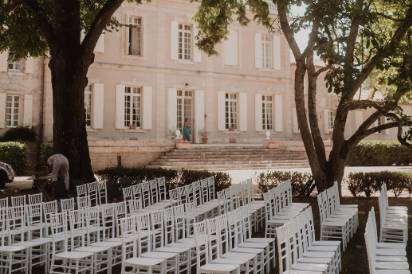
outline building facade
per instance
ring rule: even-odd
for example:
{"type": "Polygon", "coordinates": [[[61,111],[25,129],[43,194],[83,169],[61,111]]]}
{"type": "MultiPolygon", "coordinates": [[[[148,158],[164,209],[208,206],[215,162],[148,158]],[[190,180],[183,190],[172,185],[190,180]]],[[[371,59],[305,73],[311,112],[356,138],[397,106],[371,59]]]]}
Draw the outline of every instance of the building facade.
{"type": "MultiPolygon", "coordinates": [[[[293,81],[294,67],[290,60],[290,51],[286,40],[280,32],[271,33],[252,21],[246,28],[234,23],[230,28],[228,39],[217,45],[218,55],[208,56],[195,46],[197,29],[192,19],[198,4],[183,0],[157,0],[141,5],[125,3],[114,15],[121,24],[119,31],[105,32],[100,38],[95,50],[96,58],[88,73],[89,84],[85,92],[86,120],[93,164],[99,168],[116,164],[116,156],[121,155],[125,165],[144,164],[174,146],[176,130],[182,131],[184,124],[192,129],[192,143],[203,143],[206,136],[209,143],[262,143],[268,130],[273,138],[283,141],[300,140],[300,135],[296,120],[293,92],[293,81]]],[[[52,106],[52,89],[46,57],[16,61],[8,60],[8,54],[0,52],[0,134],[8,128],[20,125],[32,126],[40,130],[46,142],[52,140],[53,115],[52,106]]],[[[333,126],[335,97],[327,93],[324,83],[320,78],[318,107],[324,135],[327,139],[333,126]]],[[[364,113],[360,112],[350,119],[349,131],[362,121],[364,113]]],[[[390,138],[388,133],[381,138],[390,138]]]]}

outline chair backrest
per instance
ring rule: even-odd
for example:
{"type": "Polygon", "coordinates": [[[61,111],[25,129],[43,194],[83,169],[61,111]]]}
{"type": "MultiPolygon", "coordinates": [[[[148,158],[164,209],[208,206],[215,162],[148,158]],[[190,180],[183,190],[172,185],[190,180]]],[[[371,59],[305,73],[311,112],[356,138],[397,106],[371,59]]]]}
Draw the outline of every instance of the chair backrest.
{"type": "Polygon", "coordinates": [[[57,200],[52,200],[54,201],[51,201],[43,203],[43,208],[44,216],[46,223],[49,223],[50,219],[50,214],[54,214],[58,213],[59,210],[57,200]]]}
{"type": "Polygon", "coordinates": [[[143,182],[142,181],[141,186],[142,204],[143,208],[149,207],[151,205],[151,201],[150,188],[149,182],[143,182]]]}
{"type": "Polygon", "coordinates": [[[374,239],[375,237],[376,239],[376,235],[377,234],[373,235],[374,234],[371,227],[371,222],[370,218],[368,218],[364,235],[365,242],[367,254],[370,273],[375,273],[375,261],[376,243],[374,239]]]}
{"type": "Polygon", "coordinates": [[[85,196],[89,195],[88,194],[87,188],[87,184],[80,184],[82,185],[77,185],[76,188],[76,192],[78,197],[85,196]]]}
{"type": "Polygon", "coordinates": [[[205,203],[209,201],[210,200],[209,191],[208,179],[204,179],[200,181],[201,193],[202,199],[202,203],[205,203]]]}
{"type": "Polygon", "coordinates": [[[202,196],[201,184],[200,181],[197,181],[192,184],[193,197],[193,201],[197,204],[195,205],[201,205],[203,203],[202,196]]]}
{"type": "Polygon", "coordinates": [[[102,226],[103,240],[105,240],[117,237],[116,231],[117,227],[116,217],[115,214],[115,210],[116,204],[105,204],[100,207],[101,221],[102,226]]]}
{"type": "Polygon", "coordinates": [[[285,225],[276,228],[277,242],[278,257],[279,263],[279,273],[283,273],[288,271],[291,267],[292,262],[292,258],[290,244],[288,237],[288,227],[285,225]]]}
{"type": "Polygon", "coordinates": [[[184,191],[185,195],[186,203],[190,203],[194,201],[193,186],[192,184],[189,184],[184,186],[184,191]]]}
{"type": "Polygon", "coordinates": [[[8,201],[8,197],[7,197],[0,199],[0,209],[4,208],[8,208],[9,204],[8,201]]]}
{"type": "Polygon", "coordinates": [[[24,195],[20,195],[22,196],[12,196],[11,199],[11,206],[13,207],[24,206],[22,207],[26,206],[26,196],[24,195]]]}
{"type": "Polygon", "coordinates": [[[174,243],[176,240],[175,226],[175,222],[174,207],[170,207],[163,210],[163,214],[164,214],[163,218],[164,224],[164,244],[166,245],[174,243]]]}
{"type": "Polygon", "coordinates": [[[75,209],[75,205],[74,198],[69,198],[65,199],[61,199],[60,201],[61,211],[73,211],[75,209]]]}
{"type": "Polygon", "coordinates": [[[0,246],[4,246],[9,244],[9,237],[10,233],[8,233],[8,223],[7,225],[8,219],[9,211],[8,207],[0,207],[0,246]]]}
{"type": "Polygon", "coordinates": [[[85,211],[86,225],[85,223],[87,233],[86,238],[86,244],[89,245],[101,241],[101,225],[100,210],[100,206],[95,206],[93,207],[88,208],[85,211]]]}
{"type": "Polygon", "coordinates": [[[43,195],[42,193],[38,193],[36,194],[32,194],[27,196],[28,203],[29,205],[38,204],[43,202],[43,195]]]}
{"type": "Polygon", "coordinates": [[[77,199],[77,208],[80,209],[86,209],[91,207],[91,200],[90,196],[79,196],[75,199],[77,199]]]}
{"type": "Polygon", "coordinates": [[[131,186],[129,187],[122,188],[123,196],[123,200],[126,201],[133,199],[134,199],[133,191],[133,187],[131,186]]]}
{"type": "Polygon", "coordinates": [[[136,217],[134,216],[131,216],[120,219],[120,234],[122,238],[122,260],[123,262],[128,259],[131,258],[135,258],[139,256],[138,251],[136,240],[135,236],[137,235],[136,224],[136,217]]]}
{"type": "Polygon", "coordinates": [[[52,254],[56,254],[59,252],[63,252],[68,250],[68,242],[69,238],[67,224],[67,212],[63,211],[63,212],[51,214],[50,217],[50,223],[52,243],[52,254]]]}
{"type": "Polygon", "coordinates": [[[150,229],[153,234],[152,235],[152,248],[156,248],[164,246],[165,239],[164,238],[164,214],[163,210],[157,210],[155,211],[151,211],[150,214],[150,225],[151,225],[150,229]]]}
{"type": "Polygon", "coordinates": [[[33,235],[34,234],[36,234],[42,237],[43,236],[43,232],[44,230],[42,226],[43,224],[43,203],[36,203],[27,207],[27,225],[32,229],[36,227],[36,231],[41,233],[30,233],[29,237],[33,235]]]}
{"type": "Polygon", "coordinates": [[[96,182],[91,182],[93,183],[88,183],[87,186],[88,196],[90,197],[90,201],[92,206],[98,205],[98,199],[99,201],[98,192],[98,183],[96,182]]]}
{"type": "Polygon", "coordinates": [[[172,200],[179,201],[180,203],[180,199],[181,200],[179,196],[180,188],[177,188],[169,190],[169,198],[172,200]]]}
{"type": "Polygon", "coordinates": [[[148,252],[152,251],[152,242],[151,237],[152,239],[151,224],[151,218],[150,213],[146,212],[138,215],[135,215],[136,221],[136,225],[139,236],[139,240],[141,240],[144,238],[148,239],[146,240],[146,245],[140,244],[138,246],[138,254],[142,254],[144,252],[148,252]]]}
{"type": "Polygon", "coordinates": [[[7,220],[8,232],[10,236],[10,240],[11,240],[10,244],[16,244],[16,245],[20,242],[24,241],[25,237],[24,236],[26,232],[26,226],[27,228],[26,219],[26,208],[23,206],[13,206],[8,208],[8,218],[7,220]]]}
{"type": "Polygon", "coordinates": [[[206,220],[199,222],[193,224],[194,232],[194,237],[196,245],[197,268],[198,269],[199,269],[201,265],[209,263],[212,259],[212,255],[210,251],[209,241],[208,230],[208,224],[206,220]]]}
{"type": "Polygon", "coordinates": [[[185,207],[184,203],[173,207],[174,216],[174,220],[175,230],[176,240],[178,240],[183,239],[187,237],[186,222],[186,216],[185,207]]]}
{"type": "Polygon", "coordinates": [[[215,180],[213,176],[207,178],[208,182],[209,190],[209,200],[211,200],[215,199],[216,192],[215,189],[215,180]]]}
{"type": "Polygon", "coordinates": [[[130,215],[135,215],[139,213],[142,209],[142,207],[141,200],[139,199],[137,200],[131,200],[127,201],[128,209],[130,215]]]}
{"type": "Polygon", "coordinates": [[[97,183],[98,189],[98,204],[101,205],[106,204],[108,202],[107,193],[107,185],[106,181],[102,181],[97,183]]]}
{"type": "Polygon", "coordinates": [[[154,179],[149,181],[150,193],[150,204],[152,205],[158,203],[159,199],[158,189],[157,180],[158,179],[154,179]]]}
{"type": "Polygon", "coordinates": [[[157,182],[159,198],[159,201],[163,201],[167,200],[167,189],[165,181],[165,177],[159,177],[161,178],[157,178],[157,182]]]}
{"type": "Polygon", "coordinates": [[[132,190],[133,199],[141,199],[142,197],[142,185],[139,181],[139,183],[137,183],[131,186],[132,190]]]}

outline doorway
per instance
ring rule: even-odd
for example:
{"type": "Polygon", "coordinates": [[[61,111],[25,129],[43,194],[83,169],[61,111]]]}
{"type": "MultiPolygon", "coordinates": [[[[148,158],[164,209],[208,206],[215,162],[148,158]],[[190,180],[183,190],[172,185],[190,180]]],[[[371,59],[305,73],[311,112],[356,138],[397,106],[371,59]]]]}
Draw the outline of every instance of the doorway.
{"type": "Polygon", "coordinates": [[[178,89],[177,92],[177,128],[183,135],[183,129],[186,123],[190,129],[191,134],[191,138],[190,142],[193,143],[195,142],[194,125],[194,103],[193,105],[194,91],[192,90],[186,90],[178,89]]]}

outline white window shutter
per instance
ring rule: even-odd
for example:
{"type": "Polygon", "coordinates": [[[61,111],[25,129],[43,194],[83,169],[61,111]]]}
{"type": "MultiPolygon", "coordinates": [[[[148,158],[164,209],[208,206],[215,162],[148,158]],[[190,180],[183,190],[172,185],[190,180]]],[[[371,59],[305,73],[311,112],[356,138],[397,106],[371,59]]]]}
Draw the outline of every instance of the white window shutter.
{"type": "Polygon", "coordinates": [[[23,116],[23,126],[27,127],[31,127],[32,125],[32,121],[33,103],[33,95],[29,94],[25,95],[24,96],[24,100],[23,105],[24,103],[23,116]]]}
{"type": "Polygon", "coordinates": [[[230,31],[228,38],[224,42],[224,64],[227,65],[233,65],[233,66],[238,64],[238,32],[236,31],[230,31]]]}
{"type": "Polygon", "coordinates": [[[218,95],[218,130],[225,130],[225,92],[219,92],[218,95]]]}
{"type": "Polygon", "coordinates": [[[153,101],[153,94],[152,87],[146,86],[144,87],[143,88],[143,123],[142,128],[148,130],[152,129],[152,121],[153,101]]]}
{"type": "Polygon", "coordinates": [[[197,27],[194,24],[193,27],[193,43],[194,41],[193,48],[193,61],[197,63],[200,63],[202,60],[202,55],[201,51],[196,44],[198,40],[197,39],[198,32],[199,32],[197,27]]]}
{"type": "Polygon", "coordinates": [[[125,99],[124,97],[125,89],[125,85],[117,85],[116,88],[116,127],[117,129],[121,129],[125,128],[124,123],[124,114],[125,108],[124,103],[125,99]]]}
{"type": "Polygon", "coordinates": [[[4,93],[0,93],[0,128],[5,128],[5,120],[6,98],[6,94],[4,93]]]}
{"type": "Polygon", "coordinates": [[[240,93],[239,96],[239,127],[240,131],[247,131],[247,93],[240,93]]]}
{"type": "Polygon", "coordinates": [[[7,72],[8,66],[8,52],[6,51],[2,51],[4,52],[0,52],[0,72],[7,72]]]}
{"type": "Polygon", "coordinates": [[[168,94],[167,98],[168,102],[168,112],[167,110],[168,116],[168,128],[170,132],[174,135],[177,128],[177,89],[175,88],[169,88],[168,90],[168,94]]]}
{"type": "Polygon", "coordinates": [[[27,73],[32,74],[34,71],[34,61],[36,61],[32,58],[28,57],[25,61],[25,73],[27,73]]]}
{"type": "Polygon", "coordinates": [[[171,51],[171,57],[173,60],[177,60],[178,58],[178,22],[176,21],[172,21],[171,24],[171,47],[170,45],[171,51]]]}
{"type": "Polygon", "coordinates": [[[330,111],[328,110],[324,110],[324,129],[325,133],[330,133],[329,122],[330,111]]]}
{"type": "Polygon", "coordinates": [[[195,127],[197,131],[200,131],[204,129],[205,125],[204,117],[205,113],[204,96],[204,91],[202,90],[196,90],[195,93],[195,127]]]}
{"type": "Polygon", "coordinates": [[[259,32],[255,34],[255,62],[256,68],[262,68],[262,48],[262,34],[259,32]]]}
{"type": "Polygon", "coordinates": [[[105,41],[105,35],[106,34],[102,33],[99,38],[97,42],[95,47],[94,52],[101,53],[105,52],[104,51],[105,41]]]}
{"type": "Polygon", "coordinates": [[[93,85],[92,100],[92,127],[95,129],[103,129],[104,109],[104,84],[100,83],[94,83],[93,85]]]}
{"type": "Polygon", "coordinates": [[[275,95],[275,129],[278,133],[279,132],[283,131],[283,96],[281,95],[275,95]]]}
{"type": "Polygon", "coordinates": [[[256,131],[261,131],[263,130],[262,119],[262,95],[260,94],[256,94],[255,97],[255,121],[256,131]]]}
{"type": "Polygon", "coordinates": [[[293,122],[292,120],[293,126],[293,133],[299,133],[300,131],[299,132],[299,127],[297,117],[296,108],[293,108],[292,110],[292,114],[293,122]]]}
{"type": "Polygon", "coordinates": [[[279,70],[281,69],[281,44],[280,35],[278,34],[274,34],[273,37],[273,58],[274,69],[279,70]]]}

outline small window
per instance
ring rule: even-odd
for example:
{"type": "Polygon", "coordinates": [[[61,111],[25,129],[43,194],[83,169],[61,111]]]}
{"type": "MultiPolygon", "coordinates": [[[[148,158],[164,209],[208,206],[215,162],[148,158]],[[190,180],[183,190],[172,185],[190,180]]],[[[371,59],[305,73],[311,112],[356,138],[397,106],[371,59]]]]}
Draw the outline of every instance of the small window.
{"type": "Polygon", "coordinates": [[[137,56],[142,56],[143,54],[143,31],[142,18],[140,17],[130,17],[129,20],[127,29],[128,33],[128,55],[137,56]]]}
{"type": "Polygon", "coordinates": [[[333,112],[332,111],[328,111],[327,127],[330,130],[332,130],[334,126],[334,122],[335,116],[333,112]]]}
{"type": "Polygon", "coordinates": [[[273,69],[273,36],[270,34],[263,34],[262,37],[262,67],[266,69],[273,69]]]}
{"type": "Polygon", "coordinates": [[[273,128],[273,96],[269,95],[262,95],[262,126],[263,130],[272,130],[273,128]]]}
{"type": "Polygon", "coordinates": [[[84,100],[85,106],[85,117],[86,125],[87,127],[91,127],[93,125],[91,124],[92,118],[92,85],[88,85],[85,90],[84,100]]]}
{"type": "Polygon", "coordinates": [[[125,101],[124,110],[125,110],[124,115],[124,126],[131,129],[141,128],[142,115],[141,114],[142,109],[141,104],[142,99],[141,96],[142,92],[142,88],[140,87],[126,87],[125,90],[125,98],[124,103],[125,101]]]}
{"type": "Polygon", "coordinates": [[[21,102],[20,97],[19,95],[7,95],[6,98],[6,110],[5,108],[6,115],[5,119],[6,127],[16,127],[19,125],[20,115],[20,100],[21,102]]]}
{"type": "Polygon", "coordinates": [[[228,130],[237,130],[238,128],[238,94],[236,93],[226,93],[225,96],[225,128],[228,130]]]}
{"type": "Polygon", "coordinates": [[[22,59],[14,60],[9,57],[8,62],[7,68],[9,72],[24,72],[25,67],[25,63],[24,59],[22,59]]]}
{"type": "Polygon", "coordinates": [[[178,59],[181,60],[191,61],[193,57],[193,32],[192,34],[193,29],[192,25],[188,24],[179,24],[178,27],[178,59]]]}

